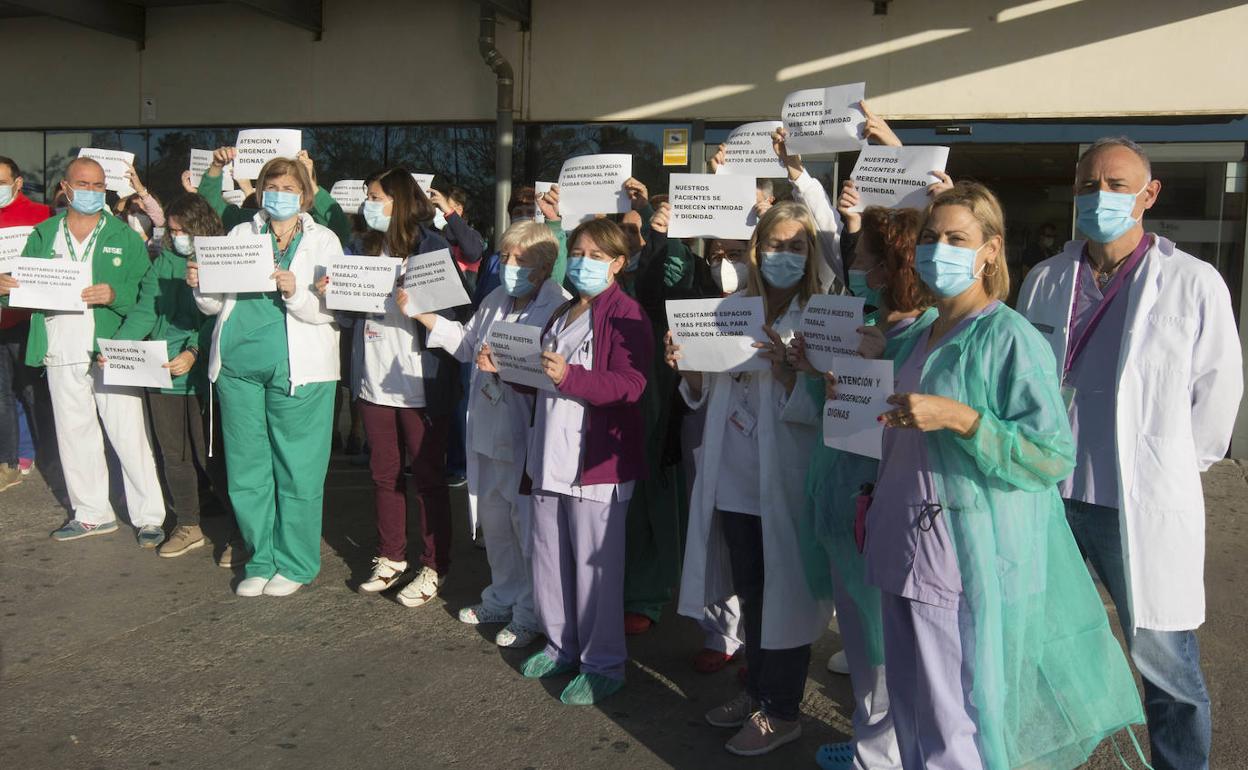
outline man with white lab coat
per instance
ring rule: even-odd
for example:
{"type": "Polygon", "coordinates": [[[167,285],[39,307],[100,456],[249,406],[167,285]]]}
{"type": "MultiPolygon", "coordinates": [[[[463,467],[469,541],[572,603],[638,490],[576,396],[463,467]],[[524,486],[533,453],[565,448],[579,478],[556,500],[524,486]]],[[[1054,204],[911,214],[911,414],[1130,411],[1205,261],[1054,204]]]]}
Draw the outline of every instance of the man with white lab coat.
{"type": "Polygon", "coordinates": [[[1074,536],[1116,605],[1133,662],[1142,676],[1154,768],[1207,768],[1211,734],[1210,701],[1201,670],[1195,630],[1204,620],[1204,507],[1200,473],[1225,456],[1242,393],[1241,351],[1229,293],[1217,269],[1143,229],[1142,214],[1156,203],[1161,188],[1142,149],[1128,138],[1100,139],[1079,158],[1075,186],[1078,227],[1089,239],[1069,242],[1061,253],[1042,262],[1030,272],[1020,294],[1019,309],[1052,344],[1076,442],[1076,468],[1060,488],[1074,536]]]}

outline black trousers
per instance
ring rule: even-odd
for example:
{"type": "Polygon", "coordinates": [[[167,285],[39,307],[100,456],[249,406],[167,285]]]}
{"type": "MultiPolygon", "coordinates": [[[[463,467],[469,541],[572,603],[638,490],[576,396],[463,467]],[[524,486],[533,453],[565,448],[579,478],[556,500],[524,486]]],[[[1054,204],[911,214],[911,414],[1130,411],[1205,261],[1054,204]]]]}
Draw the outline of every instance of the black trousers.
{"type": "Polygon", "coordinates": [[[153,434],[157,450],[158,467],[167,508],[176,514],[177,524],[185,526],[198,526],[202,512],[221,512],[233,516],[229,498],[220,425],[215,428],[213,457],[208,457],[208,416],[197,396],[168,394],[149,390],[147,399],[153,434]]]}
{"type": "Polygon", "coordinates": [[[747,692],[760,704],[764,714],[792,722],[798,718],[811,656],[811,645],[785,649],[764,649],[761,645],[765,569],[761,517],[747,514],[717,511],[730,556],[733,587],[740,601],[748,671],[747,692]]]}

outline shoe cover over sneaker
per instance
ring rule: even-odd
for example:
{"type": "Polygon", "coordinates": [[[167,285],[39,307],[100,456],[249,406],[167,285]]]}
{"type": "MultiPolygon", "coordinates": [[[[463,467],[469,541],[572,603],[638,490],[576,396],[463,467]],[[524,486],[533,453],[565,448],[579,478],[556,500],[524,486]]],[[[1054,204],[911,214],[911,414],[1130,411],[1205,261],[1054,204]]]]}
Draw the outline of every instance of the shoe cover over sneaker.
{"type": "Polygon", "coordinates": [[[569,683],[560,696],[562,702],[569,705],[593,705],[619,691],[624,686],[624,681],[620,679],[615,679],[592,673],[580,673],[569,683]]]}

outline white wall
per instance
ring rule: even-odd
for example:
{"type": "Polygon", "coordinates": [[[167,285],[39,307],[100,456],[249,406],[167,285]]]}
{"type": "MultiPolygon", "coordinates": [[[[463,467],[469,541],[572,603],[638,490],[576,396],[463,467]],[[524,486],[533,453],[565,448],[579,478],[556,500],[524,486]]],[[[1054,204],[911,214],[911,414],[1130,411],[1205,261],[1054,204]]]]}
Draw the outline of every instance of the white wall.
{"type": "MultiPolygon", "coordinates": [[[[525,38],[509,20],[501,25],[498,45],[517,70],[519,118],[533,121],[615,119],[740,119],[774,115],[787,91],[864,80],[874,108],[892,118],[1156,115],[1248,112],[1247,4],[1224,0],[893,0],[887,16],[873,16],[870,0],[732,0],[533,0],[533,31],[525,38]]],[[[0,128],[140,126],[140,96],[156,97],[158,125],[493,120],[495,79],[477,54],[478,6],[465,0],[324,0],[324,39],[315,43],[312,33],[231,5],[149,8],[147,47],[142,52],[130,41],[45,18],[4,19],[7,110],[0,111],[0,128]]]]}

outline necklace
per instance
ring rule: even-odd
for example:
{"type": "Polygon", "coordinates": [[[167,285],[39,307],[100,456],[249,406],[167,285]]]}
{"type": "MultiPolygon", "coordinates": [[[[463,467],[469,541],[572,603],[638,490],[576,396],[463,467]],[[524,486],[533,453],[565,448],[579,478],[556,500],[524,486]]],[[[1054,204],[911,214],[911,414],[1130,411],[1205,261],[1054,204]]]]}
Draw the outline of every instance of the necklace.
{"type": "Polygon", "coordinates": [[[1105,287],[1113,277],[1121,266],[1126,262],[1130,255],[1128,255],[1116,261],[1113,265],[1106,269],[1101,269],[1095,267],[1091,268],[1099,289],[1104,289],[1105,287]]]}

